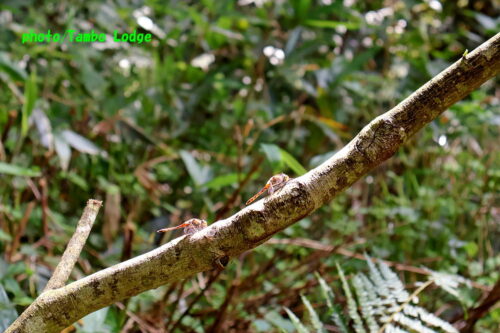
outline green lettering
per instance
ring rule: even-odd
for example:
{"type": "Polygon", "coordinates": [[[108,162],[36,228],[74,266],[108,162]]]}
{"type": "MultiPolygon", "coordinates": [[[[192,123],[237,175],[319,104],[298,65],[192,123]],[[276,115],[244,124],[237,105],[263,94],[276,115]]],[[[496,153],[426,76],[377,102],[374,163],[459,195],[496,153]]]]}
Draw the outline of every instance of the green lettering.
{"type": "Polygon", "coordinates": [[[113,35],[113,41],[118,42],[122,41],[121,40],[118,35],[118,33],[115,29],[113,35]]]}

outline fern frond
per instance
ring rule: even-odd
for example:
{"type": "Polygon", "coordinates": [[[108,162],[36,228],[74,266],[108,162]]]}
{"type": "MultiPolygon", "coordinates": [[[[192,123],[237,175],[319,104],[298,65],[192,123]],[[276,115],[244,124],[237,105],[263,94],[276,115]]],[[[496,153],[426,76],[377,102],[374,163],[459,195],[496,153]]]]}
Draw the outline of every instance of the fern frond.
{"type": "Polygon", "coordinates": [[[302,324],[300,320],[291,310],[286,307],[284,307],[284,308],[291,320],[298,333],[309,333],[309,332],[306,327],[302,324]]]}
{"type": "Polygon", "coordinates": [[[396,313],[394,316],[394,322],[398,323],[402,326],[407,327],[414,331],[421,333],[437,333],[437,332],[433,330],[422,324],[423,323],[419,320],[413,319],[404,315],[403,313],[396,313]]]}
{"type": "Polygon", "coordinates": [[[461,298],[458,291],[458,286],[462,284],[470,286],[471,285],[471,281],[460,276],[444,273],[434,271],[426,268],[431,274],[431,278],[437,286],[441,287],[444,290],[458,299],[462,299],[461,298]]]}
{"type": "Polygon", "coordinates": [[[325,329],[318,315],[307,298],[305,296],[301,295],[302,302],[303,302],[306,308],[307,309],[311,319],[311,323],[314,329],[319,333],[324,333],[325,329]]]}
{"type": "Polygon", "coordinates": [[[386,329],[384,333],[409,333],[409,332],[391,324],[389,324],[386,328],[386,329]]]}
{"type": "Polygon", "coordinates": [[[315,275],[320,285],[322,293],[327,303],[327,305],[329,309],[333,309],[334,305],[334,294],[332,289],[331,288],[321,276],[316,272],[315,271],[315,275]]]}
{"type": "Polygon", "coordinates": [[[320,275],[316,271],[315,275],[319,282],[322,293],[326,301],[329,310],[329,314],[328,314],[341,333],[347,333],[349,332],[343,316],[339,310],[337,305],[334,304],[334,294],[332,289],[320,275]]]}
{"type": "Polygon", "coordinates": [[[374,314],[377,316],[383,316],[385,315],[385,311],[384,304],[378,296],[377,291],[374,285],[370,279],[365,275],[361,274],[361,278],[365,289],[367,292],[367,296],[373,308],[374,314]]]}
{"type": "MultiPolygon", "coordinates": [[[[404,285],[397,275],[383,262],[374,263],[366,253],[369,270],[368,276],[360,273],[354,276],[351,281],[356,297],[354,297],[343,271],[337,263],[337,267],[343,291],[347,301],[347,312],[353,324],[354,332],[359,333],[365,333],[367,327],[370,333],[435,333],[439,332],[454,333],[459,333],[453,326],[418,305],[418,295],[427,287],[434,283],[445,289],[456,291],[458,286],[469,281],[461,277],[436,272],[432,272],[430,279],[422,284],[411,294],[406,290],[404,285]]],[[[342,313],[334,303],[334,295],[332,290],[320,276],[316,274],[324,297],[328,307],[329,315],[341,333],[351,332],[345,324],[342,313]]],[[[312,324],[316,332],[324,332],[324,326],[321,322],[320,318],[305,296],[300,296],[310,315],[312,324]]],[[[285,308],[293,323],[299,333],[307,332],[306,328],[290,310],[285,308]]]]}
{"type": "Polygon", "coordinates": [[[375,314],[374,305],[370,298],[375,295],[369,295],[369,291],[365,287],[365,286],[362,274],[358,274],[353,278],[352,283],[357,296],[358,302],[360,306],[362,315],[367,325],[368,329],[370,333],[376,333],[380,328],[375,318],[375,314]]]}
{"type": "Polygon", "coordinates": [[[358,333],[366,333],[361,318],[358,313],[356,301],[354,299],[344,275],[343,271],[337,263],[336,265],[342,282],[342,286],[347,300],[348,311],[349,315],[354,322],[354,330],[358,333]]]}
{"type": "Polygon", "coordinates": [[[448,333],[458,333],[458,331],[451,325],[447,322],[429,312],[423,308],[410,305],[407,305],[404,309],[404,313],[412,316],[420,318],[421,321],[426,323],[432,326],[441,328],[444,331],[448,333]]]}

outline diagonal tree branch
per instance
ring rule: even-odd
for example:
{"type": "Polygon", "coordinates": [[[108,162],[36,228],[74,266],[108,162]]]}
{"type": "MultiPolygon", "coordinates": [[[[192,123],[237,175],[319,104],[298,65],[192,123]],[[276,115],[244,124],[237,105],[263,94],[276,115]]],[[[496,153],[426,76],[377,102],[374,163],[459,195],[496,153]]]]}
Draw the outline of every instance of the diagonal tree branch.
{"type": "Polygon", "coordinates": [[[9,328],[6,332],[57,332],[85,315],[118,301],[165,284],[187,278],[198,272],[209,270],[216,267],[216,262],[227,262],[228,259],[258,246],[280,231],[313,212],[347,188],[369,171],[393,155],[406,140],[452,105],[463,98],[490,78],[494,77],[500,72],[500,32],[434,78],[390,111],[376,118],[369,124],[343,149],[323,164],[304,175],[291,181],[279,192],[244,209],[229,218],[222,220],[191,236],[180,237],[150,252],[106,269],[58,289],[44,292],[9,328]]]}
{"type": "Polygon", "coordinates": [[[99,210],[102,205],[102,201],[92,199],[88,200],[83,213],[79,221],[75,232],[69,242],[58,265],[57,266],[52,276],[45,287],[44,291],[52,289],[56,289],[64,286],[69,277],[74,266],[77,261],[89,235],[94,222],[97,216],[99,210]]]}

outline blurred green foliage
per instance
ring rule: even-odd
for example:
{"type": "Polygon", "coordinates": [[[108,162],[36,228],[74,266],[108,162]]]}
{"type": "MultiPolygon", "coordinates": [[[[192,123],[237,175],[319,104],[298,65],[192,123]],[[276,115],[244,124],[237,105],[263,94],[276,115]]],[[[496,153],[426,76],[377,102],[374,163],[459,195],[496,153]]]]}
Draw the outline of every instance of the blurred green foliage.
{"type": "MultiPolygon", "coordinates": [[[[499,31],[498,6],[492,1],[362,1],[302,0],[280,1],[249,0],[231,1],[60,1],[6,0],[0,4],[0,320],[2,328],[40,293],[71,235],[87,199],[103,199],[105,203],[72,278],[78,278],[154,248],[166,241],[153,231],[197,216],[212,222],[231,215],[277,171],[296,176],[326,160],[353,138],[371,119],[388,110],[436,74],[499,31]],[[107,43],[21,43],[22,33],[50,31],[63,33],[67,29],[108,33],[107,43]],[[113,31],[153,33],[153,42],[139,44],[111,43],[113,31]]],[[[330,283],[338,283],[334,262],[340,261],[347,274],[365,268],[359,260],[301,245],[281,244],[279,240],[305,238],[356,253],[366,252],[380,258],[457,274],[489,287],[499,278],[500,247],[497,209],[500,174],[498,149],[499,121],[498,79],[494,79],[456,105],[411,140],[395,156],[328,205],[276,236],[274,240],[233,261],[223,273],[206,272],[193,279],[141,294],[119,305],[101,310],[76,325],[79,332],[134,331],[162,327],[173,331],[228,332],[294,330],[282,306],[299,315],[303,310],[298,292],[314,291],[316,270],[330,283]],[[212,281],[202,297],[194,298],[212,281]]],[[[441,317],[452,320],[464,308],[476,305],[484,289],[464,289],[459,302],[438,291],[422,300],[429,311],[444,311],[441,317]]],[[[484,332],[492,332],[500,317],[498,308],[476,325],[484,332]]],[[[417,279],[415,273],[400,273],[408,285],[417,279]]]]}

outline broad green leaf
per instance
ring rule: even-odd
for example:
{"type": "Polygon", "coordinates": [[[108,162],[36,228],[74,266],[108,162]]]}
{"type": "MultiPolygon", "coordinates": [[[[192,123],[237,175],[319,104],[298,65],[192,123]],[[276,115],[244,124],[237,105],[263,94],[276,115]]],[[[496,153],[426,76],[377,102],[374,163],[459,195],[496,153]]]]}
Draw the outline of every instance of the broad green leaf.
{"type": "Polygon", "coordinates": [[[282,160],[290,169],[294,171],[295,174],[300,175],[307,173],[307,170],[290,154],[286,151],[280,148],[281,156],[282,160]]]}
{"type": "Polygon", "coordinates": [[[261,144],[262,149],[272,167],[274,172],[282,172],[285,165],[298,175],[304,175],[307,171],[291,154],[276,145],[272,144],[261,144]]]}
{"type": "Polygon", "coordinates": [[[231,173],[227,174],[216,177],[210,181],[204,184],[203,187],[211,189],[216,189],[234,184],[238,182],[238,174],[236,173],[231,173]]]}
{"type": "Polygon", "coordinates": [[[16,165],[0,162],[0,174],[6,174],[16,176],[37,177],[41,176],[41,173],[38,167],[36,167],[28,168],[16,165]]]}
{"type": "Polygon", "coordinates": [[[273,169],[274,172],[280,172],[283,168],[283,162],[280,148],[277,146],[273,144],[261,144],[261,147],[267,159],[271,165],[273,169]]]}

